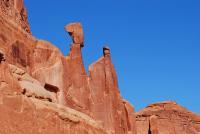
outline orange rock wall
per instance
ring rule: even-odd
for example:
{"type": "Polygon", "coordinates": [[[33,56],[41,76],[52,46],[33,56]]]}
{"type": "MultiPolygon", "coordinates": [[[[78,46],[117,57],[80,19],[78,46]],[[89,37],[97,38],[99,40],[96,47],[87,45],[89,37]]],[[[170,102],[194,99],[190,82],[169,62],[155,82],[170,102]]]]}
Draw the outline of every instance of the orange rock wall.
{"type": "Polygon", "coordinates": [[[137,134],[186,134],[199,134],[200,132],[200,116],[193,113],[182,107],[178,105],[174,102],[162,102],[164,103],[159,103],[153,104],[142,110],[136,114],[136,118],[137,134]]]}
{"type": "MultiPolygon", "coordinates": [[[[119,92],[116,73],[112,64],[110,54],[106,55],[106,54],[98,61],[91,66],[90,71],[90,75],[87,75],[83,62],[81,49],[84,45],[83,31],[81,24],[75,23],[69,25],[66,29],[70,34],[73,40],[70,51],[68,56],[63,56],[61,52],[57,48],[47,41],[38,40],[31,35],[29,31],[29,27],[23,27],[29,23],[25,20],[19,21],[15,18],[20,16],[21,10],[25,10],[21,0],[18,1],[10,1],[7,3],[4,0],[1,4],[2,10],[6,4],[7,4],[6,9],[0,12],[0,51],[5,59],[5,61],[0,62],[1,67],[2,81],[0,92],[8,92],[14,99],[9,101],[10,104],[2,103],[2,110],[8,110],[7,115],[1,119],[6,120],[12,112],[12,107],[8,107],[5,105],[13,105],[19,101],[19,105],[14,107],[18,109],[22,105],[27,106],[27,114],[23,114],[23,109],[20,114],[13,112],[12,118],[16,120],[16,124],[20,124],[20,121],[29,126],[25,126],[24,132],[36,133],[44,130],[37,129],[37,127],[44,125],[48,122],[47,120],[53,120],[53,118],[57,118],[58,122],[53,122],[58,126],[56,127],[45,126],[44,131],[50,131],[60,133],[72,132],[77,133],[102,133],[106,131],[108,133],[118,134],[135,133],[134,129],[133,118],[133,109],[131,105],[127,107],[119,92]],[[42,100],[41,104],[47,102],[54,104],[74,109],[75,111],[79,111],[89,117],[97,123],[100,129],[102,127],[104,131],[100,130],[84,121],[75,125],[70,122],[63,121],[55,115],[55,109],[45,108],[42,111],[37,109],[37,104],[26,105],[26,103],[32,103],[31,98],[42,100]],[[42,114],[38,119],[31,113],[42,114]],[[33,127],[33,130],[29,129],[31,123],[38,124],[33,127]],[[49,117],[41,116],[44,114],[49,114],[49,117]],[[8,19],[6,15],[8,15],[13,19],[8,19]],[[20,118],[27,118],[27,120],[20,120],[20,118]],[[7,14],[11,11],[16,13],[11,14],[7,14]],[[21,102],[22,98],[26,100],[21,102]],[[27,115],[29,111],[31,115],[27,115]],[[42,121],[38,122],[41,118],[42,121]],[[63,128],[65,125],[67,128],[63,128]],[[85,130],[87,127],[88,131],[85,130]],[[76,127],[71,127],[71,125],[76,127]]],[[[2,127],[2,129],[9,133],[20,131],[14,124],[6,121],[2,123],[11,127],[7,129],[2,127]]],[[[3,98],[8,96],[2,94],[3,98]]]]}
{"type": "Polygon", "coordinates": [[[23,134],[27,133],[32,134],[44,133],[61,134],[152,134],[200,134],[200,119],[199,115],[194,114],[172,102],[166,102],[151,105],[135,114],[133,106],[121,97],[118,85],[117,75],[111,57],[111,52],[108,47],[104,47],[101,58],[89,66],[89,73],[87,73],[83,63],[83,59],[81,49],[85,46],[83,29],[80,23],[73,23],[66,26],[65,29],[69,34],[73,41],[70,47],[70,51],[68,56],[63,56],[60,50],[47,41],[35,39],[31,34],[26,12],[23,4],[23,0],[1,0],[0,5],[0,114],[0,133],[7,134],[23,134]]]}

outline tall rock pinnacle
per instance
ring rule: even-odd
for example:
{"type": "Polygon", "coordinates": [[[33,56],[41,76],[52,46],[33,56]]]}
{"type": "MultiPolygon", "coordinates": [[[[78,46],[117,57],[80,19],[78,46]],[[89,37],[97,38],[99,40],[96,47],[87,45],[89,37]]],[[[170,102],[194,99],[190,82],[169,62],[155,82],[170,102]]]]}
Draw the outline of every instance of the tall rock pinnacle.
{"type": "Polygon", "coordinates": [[[91,111],[93,115],[94,118],[99,121],[102,122],[103,127],[107,130],[108,133],[115,134],[135,134],[134,121],[134,114],[133,116],[134,111],[133,107],[126,102],[122,100],[122,98],[120,94],[118,86],[117,75],[113,64],[112,64],[109,47],[103,47],[103,56],[97,61],[91,65],[89,66],[90,78],[91,98],[92,102],[91,107],[91,111]]]}
{"type": "Polygon", "coordinates": [[[64,68],[66,77],[65,80],[65,86],[66,88],[64,92],[66,100],[67,105],[79,111],[87,113],[89,112],[89,108],[90,104],[89,100],[90,92],[87,79],[89,79],[86,77],[88,77],[84,66],[83,61],[81,49],[84,45],[83,46],[84,42],[83,31],[82,27],[80,23],[72,23],[65,26],[65,30],[68,32],[71,37],[73,42],[70,47],[70,52],[68,56],[67,55],[66,60],[64,64],[66,64],[64,68]]]}

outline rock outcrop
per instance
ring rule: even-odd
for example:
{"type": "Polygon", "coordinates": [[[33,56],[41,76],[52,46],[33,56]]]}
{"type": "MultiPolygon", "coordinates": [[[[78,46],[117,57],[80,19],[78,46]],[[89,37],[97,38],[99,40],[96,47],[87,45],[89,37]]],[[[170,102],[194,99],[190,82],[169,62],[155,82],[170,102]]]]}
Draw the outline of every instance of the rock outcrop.
{"type": "Polygon", "coordinates": [[[103,57],[101,57],[98,61],[89,66],[90,77],[91,99],[92,104],[91,105],[91,111],[93,115],[97,120],[101,121],[103,125],[107,130],[110,133],[116,134],[117,133],[121,134],[124,133],[130,133],[134,134],[135,132],[134,125],[136,124],[130,124],[134,121],[134,117],[132,116],[134,112],[133,107],[125,102],[123,102],[123,100],[120,95],[117,78],[116,72],[113,65],[111,61],[110,49],[108,47],[104,47],[103,50],[103,57]]]}
{"type": "Polygon", "coordinates": [[[0,3],[0,11],[1,17],[5,17],[5,18],[9,19],[9,21],[15,25],[20,27],[27,32],[30,33],[30,27],[28,23],[27,13],[25,8],[23,4],[23,0],[1,0],[0,3]]]}
{"type": "Polygon", "coordinates": [[[83,62],[82,54],[81,50],[84,46],[84,37],[82,27],[80,23],[72,23],[64,27],[71,37],[73,42],[70,47],[69,55],[65,57],[57,48],[47,41],[38,40],[31,35],[29,26],[25,28],[25,24],[28,25],[27,19],[18,20],[16,18],[21,15],[22,18],[27,16],[22,13],[25,9],[21,0],[17,1],[2,1],[1,6],[1,10],[5,7],[9,8],[0,12],[0,64],[1,84],[0,88],[1,98],[1,104],[0,111],[1,111],[7,114],[5,116],[0,118],[0,120],[4,120],[1,124],[2,133],[45,133],[49,132],[56,133],[107,133],[120,134],[135,133],[134,112],[133,108],[128,102],[124,101],[120,95],[117,82],[117,76],[111,61],[110,51],[108,47],[103,48],[103,57],[95,63],[90,66],[90,75],[87,75],[83,62]],[[52,125],[47,126],[48,122],[52,122],[52,125]],[[32,126],[29,124],[34,124],[31,129],[28,129],[32,126]],[[15,124],[19,124],[22,123],[20,127],[15,124]],[[16,121],[13,124],[11,119],[16,121]],[[21,130],[22,126],[25,129],[21,130]]]}
{"type": "Polygon", "coordinates": [[[118,85],[117,75],[111,59],[111,52],[108,46],[103,47],[103,56],[98,60],[89,66],[89,73],[88,75],[83,63],[83,59],[81,50],[84,46],[84,38],[83,29],[80,23],[71,23],[64,28],[69,34],[72,39],[72,43],[70,47],[70,51],[67,56],[63,56],[59,49],[52,45],[50,42],[34,38],[31,34],[26,12],[23,4],[23,0],[1,0],[0,5],[0,114],[0,133],[7,134],[37,134],[41,133],[64,134],[149,134],[178,134],[183,131],[186,134],[199,134],[199,116],[193,114],[173,103],[162,103],[153,105],[136,114],[132,105],[121,97],[118,85]]]}
{"type": "Polygon", "coordinates": [[[200,132],[200,116],[193,113],[182,107],[178,105],[174,102],[165,102],[153,104],[142,110],[136,114],[137,134],[199,134],[200,132]]]}
{"type": "Polygon", "coordinates": [[[72,39],[74,44],[80,44],[82,48],[84,46],[83,42],[84,44],[84,38],[82,26],[80,23],[72,23],[68,25],[65,27],[66,32],[67,31],[68,32],[72,39]]]}
{"type": "Polygon", "coordinates": [[[77,110],[85,113],[89,115],[90,113],[89,109],[90,105],[90,92],[89,87],[88,78],[83,62],[82,54],[81,50],[83,46],[83,31],[82,27],[80,23],[73,23],[66,26],[66,30],[72,38],[73,42],[70,47],[70,51],[63,61],[64,75],[65,77],[63,78],[65,90],[64,88],[64,94],[66,105],[73,108],[77,110]]]}
{"type": "Polygon", "coordinates": [[[25,71],[19,68],[4,61],[0,63],[0,113],[0,133],[7,134],[14,134],[12,133],[21,134],[36,134],[41,133],[64,134],[68,133],[81,134],[89,133],[94,134],[106,134],[106,132],[103,128],[102,125],[87,115],[57,103],[55,93],[47,90],[42,86],[40,82],[32,77],[25,71]]]}

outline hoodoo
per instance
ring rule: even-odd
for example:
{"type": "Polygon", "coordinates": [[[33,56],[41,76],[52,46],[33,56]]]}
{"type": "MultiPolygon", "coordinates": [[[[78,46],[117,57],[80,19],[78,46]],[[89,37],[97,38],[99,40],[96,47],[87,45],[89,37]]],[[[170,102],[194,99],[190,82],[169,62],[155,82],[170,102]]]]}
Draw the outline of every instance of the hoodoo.
{"type": "Polygon", "coordinates": [[[84,42],[83,31],[82,27],[80,23],[72,23],[66,26],[65,27],[66,31],[68,32],[71,37],[73,42],[72,43],[70,47],[70,51],[69,54],[64,62],[64,66],[63,67],[65,71],[65,73],[64,71],[66,77],[64,79],[65,87],[66,87],[64,91],[65,96],[67,105],[72,107],[73,108],[85,113],[90,114],[89,108],[90,106],[90,91],[89,87],[88,78],[83,62],[82,54],[81,49],[84,45],[83,46],[84,42]]]}

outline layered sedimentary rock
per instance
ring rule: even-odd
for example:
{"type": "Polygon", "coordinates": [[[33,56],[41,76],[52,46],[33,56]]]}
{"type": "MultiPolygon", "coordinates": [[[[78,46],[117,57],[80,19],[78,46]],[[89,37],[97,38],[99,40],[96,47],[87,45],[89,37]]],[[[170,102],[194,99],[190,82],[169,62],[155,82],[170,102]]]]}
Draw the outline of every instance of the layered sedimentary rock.
{"type": "Polygon", "coordinates": [[[41,82],[29,75],[26,71],[21,68],[9,63],[6,58],[5,60],[1,60],[0,67],[0,112],[1,110],[0,119],[0,133],[7,134],[14,134],[12,133],[21,134],[26,134],[28,133],[32,134],[45,133],[50,133],[54,134],[56,133],[61,134],[72,133],[83,134],[87,133],[96,134],[106,133],[103,129],[101,125],[93,119],[87,115],[79,112],[70,108],[57,103],[56,98],[56,90],[55,86],[47,85],[43,86],[41,82]],[[49,89],[54,89],[53,91],[49,89]]]}
{"type": "Polygon", "coordinates": [[[110,49],[108,47],[104,47],[103,50],[103,57],[101,57],[98,61],[94,63],[89,67],[90,77],[91,99],[92,104],[91,105],[91,111],[94,117],[98,120],[102,122],[103,126],[107,129],[109,133],[120,133],[118,134],[126,133],[130,133],[134,134],[135,132],[134,125],[136,125],[132,122],[134,121],[134,116],[132,116],[134,112],[133,107],[128,104],[124,100],[124,103],[121,97],[118,86],[117,77],[114,67],[111,61],[110,49]]]}
{"type": "Polygon", "coordinates": [[[26,11],[23,5],[23,1],[12,0],[10,1],[1,1],[0,32],[0,76],[1,86],[0,84],[1,104],[0,111],[7,114],[0,117],[1,123],[1,133],[60,133],[58,134],[67,133],[110,133],[122,134],[131,133],[135,133],[134,124],[134,111],[131,105],[122,99],[119,92],[116,73],[111,62],[110,51],[108,48],[104,48],[104,56],[100,59],[100,64],[94,63],[92,68],[99,68],[103,76],[98,78],[99,73],[92,69],[90,71],[90,75],[87,75],[83,62],[81,50],[84,46],[84,39],[82,27],[80,23],[73,23],[66,26],[65,28],[71,37],[73,42],[70,47],[69,55],[65,57],[57,48],[47,41],[39,40],[31,36],[26,14],[22,14],[26,11]],[[101,85],[99,85],[98,81],[106,81],[101,85]],[[99,103],[100,99],[106,99],[99,103]],[[20,126],[16,124],[22,124],[20,126]]]}
{"type": "Polygon", "coordinates": [[[41,86],[39,82],[27,74],[22,70],[12,65],[8,65],[5,61],[0,64],[0,99],[0,133],[5,134],[25,134],[29,133],[30,134],[49,133],[56,134],[54,133],[61,134],[72,133],[83,134],[87,133],[96,134],[106,133],[98,123],[94,120],[88,116],[84,114],[64,106],[58,104],[53,102],[54,97],[51,93],[47,91],[41,86]],[[24,84],[20,83],[27,82],[24,84]],[[30,86],[28,85],[33,84],[30,86]]]}
{"type": "Polygon", "coordinates": [[[68,25],[65,27],[66,32],[67,31],[68,32],[72,39],[74,44],[80,44],[81,47],[85,46],[84,45],[84,38],[82,26],[80,23],[72,23],[68,25]]]}
{"type": "Polygon", "coordinates": [[[4,17],[10,20],[10,22],[17,26],[18,27],[20,27],[25,30],[25,31],[30,33],[30,27],[28,23],[27,13],[25,8],[23,4],[23,0],[1,0],[0,3],[0,9],[1,17],[4,17]]]}
{"type": "Polygon", "coordinates": [[[200,126],[199,116],[189,112],[183,108],[171,102],[155,104],[148,107],[136,114],[132,105],[121,97],[118,85],[117,75],[111,59],[111,52],[109,47],[103,47],[102,57],[98,60],[89,66],[89,73],[88,75],[83,63],[83,59],[81,49],[88,46],[84,44],[84,35],[81,23],[72,23],[66,26],[65,29],[72,39],[69,55],[65,56],[61,53],[57,47],[53,46],[50,42],[34,38],[30,33],[30,28],[27,19],[26,11],[23,4],[23,0],[1,0],[0,5],[0,114],[0,129],[0,133],[7,134],[27,134],[49,133],[56,134],[137,134],[183,134],[199,134],[200,126]]]}
{"type": "Polygon", "coordinates": [[[65,80],[65,85],[66,89],[64,91],[65,96],[67,105],[70,106],[74,107],[73,108],[85,113],[90,114],[89,112],[90,102],[90,91],[89,87],[88,78],[85,68],[83,64],[83,60],[81,50],[83,46],[84,39],[83,38],[83,31],[82,27],[80,23],[71,23],[65,27],[66,31],[67,32],[68,32],[71,37],[73,41],[73,42],[70,47],[70,52],[66,58],[65,57],[64,66],[64,73],[66,77],[64,78],[65,80]]]}
{"type": "Polygon", "coordinates": [[[147,107],[136,114],[136,118],[137,134],[199,134],[200,132],[200,116],[195,114],[180,106],[174,102],[161,102],[163,103],[159,103],[153,104],[147,107]]]}

